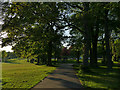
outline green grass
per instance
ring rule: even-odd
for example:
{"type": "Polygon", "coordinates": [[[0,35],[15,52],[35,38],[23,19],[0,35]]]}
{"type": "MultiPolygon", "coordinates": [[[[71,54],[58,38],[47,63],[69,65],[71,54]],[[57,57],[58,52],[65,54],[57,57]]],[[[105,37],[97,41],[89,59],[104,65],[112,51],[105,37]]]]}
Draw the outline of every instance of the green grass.
{"type": "Polygon", "coordinates": [[[76,69],[77,73],[78,78],[79,76],[80,81],[84,87],[91,88],[98,88],[112,90],[118,90],[120,85],[120,79],[119,81],[120,73],[120,64],[119,66],[118,62],[113,62],[115,63],[113,67],[113,70],[109,71],[106,66],[102,66],[101,64],[98,68],[95,68],[89,67],[87,71],[85,73],[85,71],[81,69],[81,65],[74,65],[74,69],[76,69]]]}
{"type": "Polygon", "coordinates": [[[30,88],[34,86],[42,80],[50,73],[57,68],[54,67],[51,67],[43,65],[38,65],[32,64],[28,62],[25,61],[27,60],[22,60],[12,59],[7,61],[9,62],[7,63],[2,63],[2,88],[30,88]]]}

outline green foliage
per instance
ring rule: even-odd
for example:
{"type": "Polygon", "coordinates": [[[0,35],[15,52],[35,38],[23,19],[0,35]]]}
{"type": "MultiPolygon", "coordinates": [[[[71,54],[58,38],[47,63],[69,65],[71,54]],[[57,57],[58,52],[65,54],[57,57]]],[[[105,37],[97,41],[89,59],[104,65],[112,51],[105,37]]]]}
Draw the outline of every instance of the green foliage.
{"type": "MultiPolygon", "coordinates": [[[[84,65],[77,68],[81,70],[79,70],[78,75],[82,81],[83,85],[93,88],[107,88],[105,89],[114,88],[118,88],[118,76],[117,69],[120,67],[113,67],[113,71],[108,71],[106,67],[101,66],[101,64],[99,68],[94,68],[83,66],[88,65],[88,56],[93,56],[89,59],[94,62],[93,63],[97,64],[97,54],[99,54],[98,56],[105,56],[108,63],[108,67],[112,68],[111,57],[112,54],[116,55],[116,57],[120,57],[120,42],[119,37],[120,27],[119,22],[120,24],[120,3],[116,2],[116,3],[111,2],[103,3],[96,3],[90,2],[84,3],[86,2],[80,3],[81,2],[75,3],[71,2],[61,3],[32,2],[26,2],[28,3],[20,2],[14,2],[10,3],[5,3],[5,7],[3,7],[3,15],[5,15],[4,20],[4,24],[2,29],[7,33],[7,37],[2,39],[2,46],[13,45],[12,49],[14,50],[15,54],[19,57],[26,58],[29,60],[37,61],[37,64],[41,64],[39,63],[50,65],[51,63],[51,57],[60,58],[62,57],[60,56],[62,47],[61,42],[64,41],[69,41],[70,48],[65,51],[64,57],[69,57],[67,53],[69,52],[71,57],[77,57],[79,62],[80,55],[84,55],[83,56],[84,65]],[[69,40],[64,35],[63,37],[64,30],[69,30],[71,37],[69,40]],[[111,44],[112,43],[110,40],[111,38],[116,41],[112,44],[114,44],[115,49],[111,52],[113,48],[112,45],[110,50],[109,40],[111,44]],[[116,37],[111,35],[116,33],[116,37]],[[105,42],[105,45],[102,44],[101,41],[105,42]],[[97,45],[98,39],[99,41],[99,45],[97,45]],[[102,47],[106,50],[104,52],[102,47]]],[[[36,84],[39,80],[43,79],[47,74],[45,71],[48,71],[48,68],[44,71],[44,67],[43,69],[42,66],[36,66],[32,64],[24,62],[26,64],[20,63],[15,62],[17,61],[8,61],[13,62],[18,64],[3,64],[3,78],[3,87],[17,87],[25,87],[23,88],[29,87],[29,88],[36,84]],[[19,74],[22,78],[19,83],[19,78],[13,79],[18,76],[19,74]],[[23,86],[22,82],[26,83],[23,86]],[[33,74],[36,74],[35,78],[33,74]],[[11,77],[7,77],[7,75],[10,76],[11,77]],[[23,65],[23,67],[20,66],[23,65]]],[[[3,54],[4,59],[7,56],[5,52],[3,54]]],[[[68,60],[68,62],[75,62],[74,61],[68,60]]]]}
{"type": "Polygon", "coordinates": [[[6,51],[2,51],[2,60],[4,60],[4,63],[7,56],[7,52],[6,51]]]}
{"type": "Polygon", "coordinates": [[[17,58],[16,54],[13,52],[7,52],[7,58],[10,59],[17,58]]]}
{"type": "Polygon", "coordinates": [[[80,54],[83,53],[84,58],[88,57],[89,56],[90,44],[93,49],[92,52],[94,51],[94,42],[98,42],[96,40],[105,34],[105,13],[106,9],[109,13],[110,14],[107,14],[108,21],[107,25],[109,30],[106,30],[110,32],[115,31],[115,32],[119,31],[119,12],[119,3],[91,3],[93,2],[87,3],[63,3],[48,3],[44,2],[44,3],[40,2],[34,3],[12,2],[14,3],[6,3],[5,7],[3,7],[3,12],[4,10],[7,15],[6,15],[4,20],[5,22],[3,26],[3,31],[6,31],[8,37],[3,39],[2,47],[3,46],[11,44],[14,45],[13,49],[18,56],[27,58],[32,59],[38,58],[43,59],[44,54],[47,58],[51,58],[53,55],[59,57],[60,52],[57,52],[57,49],[60,49],[61,41],[65,40],[63,37],[63,31],[69,28],[71,36],[74,38],[70,39],[70,45],[74,45],[74,48],[73,53],[86,50],[86,53],[80,52],[80,54]],[[83,46],[84,44],[84,48],[83,50],[83,46]]]}
{"type": "Polygon", "coordinates": [[[7,5],[10,7],[7,10],[7,14],[9,14],[12,16],[6,16],[5,18],[5,22],[3,26],[3,31],[4,29],[7,33],[7,35],[8,37],[3,39],[2,47],[3,46],[10,44],[14,45],[13,46],[13,48],[12,48],[19,57],[22,57],[31,59],[36,58],[41,58],[41,60],[43,55],[44,55],[49,58],[49,54],[54,53],[53,50],[48,50],[50,49],[49,46],[52,49],[57,46],[58,48],[61,43],[61,40],[62,34],[59,30],[57,26],[61,26],[59,24],[58,18],[60,17],[57,3],[19,3],[17,2],[16,4],[15,2],[10,4],[11,6],[7,5]],[[7,23],[10,21],[12,23],[7,23]],[[51,45],[48,44],[51,43],[51,45]]]}

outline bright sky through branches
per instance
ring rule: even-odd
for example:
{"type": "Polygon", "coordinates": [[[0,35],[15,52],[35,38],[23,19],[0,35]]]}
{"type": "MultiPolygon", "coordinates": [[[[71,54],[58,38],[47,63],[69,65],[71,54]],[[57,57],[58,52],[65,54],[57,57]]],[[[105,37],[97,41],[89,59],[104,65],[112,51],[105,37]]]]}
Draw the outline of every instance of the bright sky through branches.
{"type": "MultiPolygon", "coordinates": [[[[5,50],[7,52],[13,52],[13,50],[11,50],[12,46],[8,46],[1,48],[0,46],[0,51],[5,50]]],[[[65,31],[64,35],[66,36],[70,36],[69,31],[68,29],[67,31],[65,31]]],[[[63,46],[67,47],[67,43],[63,43],[63,46]]],[[[6,35],[5,35],[2,37],[6,37],[6,35]]],[[[0,45],[2,43],[0,40],[0,45]]]]}

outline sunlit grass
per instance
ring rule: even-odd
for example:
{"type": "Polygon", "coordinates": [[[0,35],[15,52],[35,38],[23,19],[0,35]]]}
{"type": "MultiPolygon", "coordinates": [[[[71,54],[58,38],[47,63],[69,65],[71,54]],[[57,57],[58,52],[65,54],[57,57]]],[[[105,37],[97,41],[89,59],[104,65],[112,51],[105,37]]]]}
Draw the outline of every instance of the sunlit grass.
{"type": "Polygon", "coordinates": [[[119,81],[120,73],[120,65],[118,65],[118,62],[116,62],[113,67],[113,69],[109,71],[106,66],[100,66],[97,68],[95,68],[89,67],[89,71],[87,72],[83,72],[83,70],[81,70],[79,65],[75,65],[74,67],[77,71],[77,74],[80,80],[80,81],[84,87],[95,88],[110,89],[115,89],[117,90],[119,88],[120,84],[120,79],[119,81]]]}
{"type": "Polygon", "coordinates": [[[51,67],[43,65],[38,65],[32,64],[28,62],[25,61],[27,60],[19,60],[14,59],[7,61],[10,63],[3,63],[2,66],[2,88],[30,88],[32,87],[42,80],[51,72],[56,69],[55,67],[51,67]]]}

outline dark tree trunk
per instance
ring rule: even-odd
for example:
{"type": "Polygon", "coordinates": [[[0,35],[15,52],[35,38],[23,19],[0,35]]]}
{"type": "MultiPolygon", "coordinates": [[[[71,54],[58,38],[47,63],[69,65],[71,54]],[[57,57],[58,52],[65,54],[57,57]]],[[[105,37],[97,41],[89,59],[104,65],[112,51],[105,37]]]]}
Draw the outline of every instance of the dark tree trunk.
{"type": "Polygon", "coordinates": [[[90,32],[91,37],[90,35],[91,39],[90,48],[90,65],[93,59],[93,43],[92,43],[94,36],[94,29],[93,31],[94,27],[91,27],[90,31],[91,33],[90,32]]]}
{"type": "Polygon", "coordinates": [[[86,67],[88,64],[89,51],[90,50],[88,44],[86,42],[84,45],[84,52],[83,59],[83,63],[86,67]]]}
{"type": "Polygon", "coordinates": [[[56,64],[57,60],[57,57],[56,50],[55,48],[54,60],[54,64],[56,64]]]}
{"type": "Polygon", "coordinates": [[[43,54],[41,58],[42,64],[47,64],[46,58],[47,57],[43,54]]]}
{"type": "Polygon", "coordinates": [[[93,47],[91,49],[91,54],[92,60],[90,60],[90,64],[93,66],[97,66],[97,38],[95,36],[94,39],[92,42],[93,47]]]}
{"type": "Polygon", "coordinates": [[[92,42],[91,44],[90,48],[91,46],[90,51],[90,65],[93,59],[93,54],[92,49],[93,51],[92,42]]]}
{"type": "Polygon", "coordinates": [[[52,64],[52,60],[51,62],[52,54],[52,44],[51,40],[48,44],[48,64],[46,65],[51,66],[52,64]]]}
{"type": "MultiPolygon", "coordinates": [[[[55,50],[54,61],[57,61],[57,49],[56,48],[58,48],[55,46],[54,52],[55,50]]],[[[56,44],[55,44],[56,45],[56,44]]]]}
{"type": "Polygon", "coordinates": [[[37,65],[41,64],[40,63],[40,56],[38,56],[37,59],[37,65]]]}
{"type": "Polygon", "coordinates": [[[84,16],[84,32],[85,30],[84,39],[84,50],[83,61],[83,65],[86,66],[88,65],[88,60],[90,47],[91,42],[90,37],[90,31],[88,25],[88,21],[87,17],[88,17],[89,3],[88,2],[83,4],[84,8],[84,13],[85,11],[84,16]]]}
{"type": "Polygon", "coordinates": [[[91,53],[90,51],[92,59],[91,61],[90,59],[90,63],[91,65],[96,67],[97,65],[97,44],[99,31],[99,26],[97,21],[96,24],[96,31],[92,31],[94,32],[92,35],[92,42],[91,53]]]}
{"type": "Polygon", "coordinates": [[[92,47],[93,51],[93,57],[92,64],[93,66],[97,66],[97,37],[93,38],[95,39],[93,42],[93,49],[92,47]]]}
{"type": "Polygon", "coordinates": [[[105,10],[105,41],[106,49],[106,53],[107,65],[108,69],[112,69],[112,59],[111,54],[110,51],[111,53],[109,41],[110,37],[110,30],[108,28],[108,16],[107,18],[108,14],[108,10],[105,10]]]}
{"type": "Polygon", "coordinates": [[[80,53],[80,51],[77,51],[77,63],[79,63],[80,53]]]}
{"type": "Polygon", "coordinates": [[[57,56],[56,51],[55,49],[54,61],[57,61],[56,58],[57,60],[57,56]]]}
{"type": "Polygon", "coordinates": [[[103,59],[102,60],[102,64],[105,65],[106,63],[106,58],[105,57],[106,55],[104,46],[105,44],[103,39],[102,44],[102,53],[103,57],[102,55],[103,59]]]}

